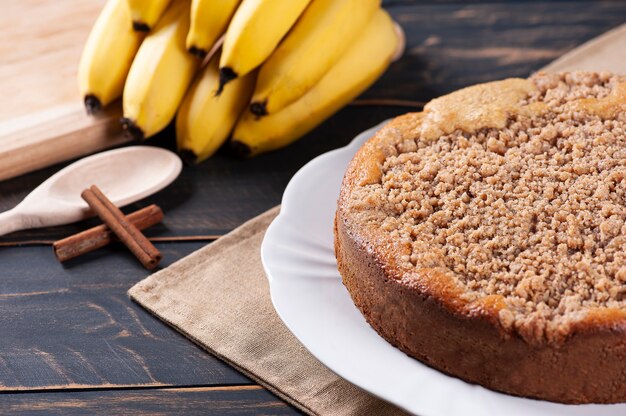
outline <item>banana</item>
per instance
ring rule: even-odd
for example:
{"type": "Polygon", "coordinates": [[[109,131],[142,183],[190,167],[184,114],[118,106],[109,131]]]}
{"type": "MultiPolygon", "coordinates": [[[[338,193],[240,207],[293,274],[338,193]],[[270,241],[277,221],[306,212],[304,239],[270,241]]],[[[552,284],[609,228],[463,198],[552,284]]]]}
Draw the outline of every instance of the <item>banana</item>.
{"type": "Polygon", "coordinates": [[[196,163],[200,162],[211,156],[227,139],[241,113],[246,109],[253,91],[256,77],[256,70],[243,77],[237,79],[218,97],[215,93],[219,85],[219,54],[212,57],[210,62],[196,78],[185,97],[177,115],[176,126],[177,145],[183,159],[196,163]]]}
{"type": "Polygon", "coordinates": [[[87,112],[93,114],[122,95],[123,87],[133,59],[143,39],[143,35],[132,31],[130,13],[125,0],[108,0],[93,27],[86,42],[80,61],[78,71],[79,91],[84,100],[87,112]]]}
{"type": "Polygon", "coordinates": [[[314,0],[274,52],[261,67],[250,109],[255,115],[262,116],[274,113],[295,101],[315,85],[341,56],[367,23],[380,5],[380,0],[314,0]]]}
{"type": "Polygon", "coordinates": [[[357,96],[373,83],[388,67],[400,43],[394,23],[386,12],[379,8],[345,53],[314,87],[298,100],[276,113],[260,118],[246,110],[235,127],[230,145],[233,151],[242,156],[252,156],[288,145],[318,125],[328,117],[357,96]]]}
{"type": "Polygon", "coordinates": [[[186,41],[186,47],[192,53],[202,57],[206,56],[218,39],[225,32],[227,27],[241,0],[223,0],[219,1],[211,0],[192,0],[191,7],[191,26],[186,41]]]}
{"type": "Polygon", "coordinates": [[[146,32],[151,30],[158,21],[172,0],[127,0],[131,13],[134,30],[146,32]]]}
{"type": "Polygon", "coordinates": [[[239,76],[243,76],[261,64],[274,50],[280,41],[290,29],[308,5],[311,0],[244,0],[236,11],[226,33],[220,63],[220,86],[218,93],[222,91],[225,84],[239,76]]]}
{"type": "Polygon", "coordinates": [[[124,87],[123,98],[123,128],[136,139],[148,138],[166,127],[173,118],[199,66],[199,60],[185,49],[185,38],[189,28],[190,1],[186,0],[177,0],[167,10],[149,35],[144,40],[133,62],[124,87]]]}

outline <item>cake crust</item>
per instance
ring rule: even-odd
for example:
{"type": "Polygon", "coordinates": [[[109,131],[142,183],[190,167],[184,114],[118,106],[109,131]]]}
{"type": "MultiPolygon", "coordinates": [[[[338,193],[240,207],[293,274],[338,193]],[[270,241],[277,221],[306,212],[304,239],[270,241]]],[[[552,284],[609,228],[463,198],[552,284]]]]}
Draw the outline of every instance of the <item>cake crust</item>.
{"type": "MultiPolygon", "coordinates": [[[[519,297],[516,292],[475,289],[470,297],[467,283],[441,261],[432,267],[407,242],[400,242],[382,227],[379,220],[389,214],[378,206],[379,195],[358,191],[382,184],[387,159],[415,151],[410,141],[436,141],[443,136],[453,134],[466,137],[492,130],[504,130],[514,117],[527,118],[541,117],[552,110],[547,103],[548,98],[533,100],[541,82],[554,82],[554,76],[540,75],[532,80],[513,79],[473,87],[430,102],[423,113],[412,113],[397,118],[384,127],[359,150],[348,167],[343,183],[335,219],[335,249],[339,269],[345,286],[370,325],[389,342],[411,356],[443,372],[492,389],[516,395],[567,403],[614,403],[626,401],[626,310],[621,307],[620,262],[607,272],[617,283],[609,291],[617,298],[599,302],[596,297],[562,313],[567,319],[557,325],[560,315],[545,322],[522,308],[511,319],[511,299],[519,297]],[[417,261],[406,261],[412,254],[417,261]]],[[[596,96],[574,97],[559,104],[558,111],[572,117],[590,117],[601,120],[621,120],[626,109],[626,81],[614,78],[609,93],[595,91],[596,96]]],[[[598,80],[598,75],[576,74],[578,78],[598,80]]],[[[622,238],[619,228],[612,238],[622,238]]],[[[623,134],[618,145],[625,147],[623,134]]],[[[597,235],[600,244],[609,245],[597,235]]],[[[623,249],[618,247],[617,255],[623,255],[623,249]]],[[[496,146],[492,151],[502,153],[496,146]]],[[[486,141],[487,148],[494,143],[486,141]]]]}

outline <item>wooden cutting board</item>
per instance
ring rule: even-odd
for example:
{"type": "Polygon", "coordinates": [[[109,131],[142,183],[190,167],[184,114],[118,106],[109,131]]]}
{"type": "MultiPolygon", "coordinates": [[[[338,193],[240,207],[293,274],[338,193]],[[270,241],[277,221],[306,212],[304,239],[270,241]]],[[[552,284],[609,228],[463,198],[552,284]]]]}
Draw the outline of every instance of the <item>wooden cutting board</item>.
{"type": "MultiPolygon", "coordinates": [[[[56,1],[36,0],[3,1],[0,19],[3,35],[0,39],[0,88],[3,98],[0,102],[0,180],[12,177],[63,161],[102,150],[129,141],[122,134],[118,120],[121,114],[120,104],[114,105],[99,117],[89,117],[85,113],[77,85],[76,72],[81,52],[91,27],[105,0],[64,0],[62,4],[56,1]]],[[[626,74],[626,24],[577,48],[548,66],[546,70],[605,69],[626,74]]]]}
{"type": "Polygon", "coordinates": [[[0,180],[15,176],[62,161],[98,151],[128,141],[121,133],[121,128],[118,119],[121,114],[120,105],[113,106],[100,117],[90,117],[86,115],[78,90],[76,73],[81,51],[91,27],[105,0],[73,0],[60,3],[56,1],[36,0],[3,1],[0,16],[0,25],[3,35],[0,39],[0,90],[3,98],[0,102],[0,180]]]}

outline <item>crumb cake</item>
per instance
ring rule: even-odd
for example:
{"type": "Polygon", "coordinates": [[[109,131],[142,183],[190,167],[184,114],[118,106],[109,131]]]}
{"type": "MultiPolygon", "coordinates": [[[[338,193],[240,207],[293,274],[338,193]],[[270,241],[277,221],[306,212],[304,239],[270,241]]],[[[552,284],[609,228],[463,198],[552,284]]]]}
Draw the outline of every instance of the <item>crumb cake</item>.
{"type": "Polygon", "coordinates": [[[349,165],[343,181],[335,222],[335,250],[342,279],[354,302],[372,327],[386,340],[409,355],[441,371],[467,381],[510,394],[565,403],[626,403],[626,77],[607,73],[578,73],[537,74],[528,79],[511,79],[472,86],[431,101],[421,113],[406,114],[390,122],[361,148],[349,165]]]}

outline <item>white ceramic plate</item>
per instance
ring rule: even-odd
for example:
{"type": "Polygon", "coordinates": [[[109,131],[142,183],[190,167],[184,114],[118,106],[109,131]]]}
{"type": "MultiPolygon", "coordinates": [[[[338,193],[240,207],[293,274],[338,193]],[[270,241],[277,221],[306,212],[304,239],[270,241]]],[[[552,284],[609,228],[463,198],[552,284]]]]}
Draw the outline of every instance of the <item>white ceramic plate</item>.
{"type": "Polygon", "coordinates": [[[380,125],[358,135],[350,145],[321,155],[304,166],[291,180],[283,196],[281,212],[268,229],[261,248],[262,260],[270,282],[271,296],[274,306],[284,323],[310,352],[335,373],[367,391],[420,416],[493,415],[522,416],[559,415],[596,415],[609,416],[626,415],[626,404],[573,406],[515,397],[495,392],[443,374],[406,355],[383,340],[367,323],[353,303],[342,283],[337,269],[333,246],[333,219],[341,182],[348,163],[361,145],[376,132],[380,125]]]}

